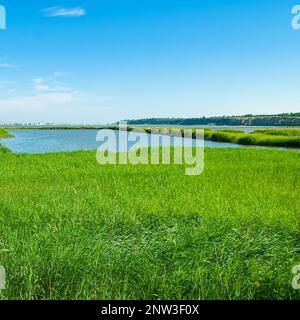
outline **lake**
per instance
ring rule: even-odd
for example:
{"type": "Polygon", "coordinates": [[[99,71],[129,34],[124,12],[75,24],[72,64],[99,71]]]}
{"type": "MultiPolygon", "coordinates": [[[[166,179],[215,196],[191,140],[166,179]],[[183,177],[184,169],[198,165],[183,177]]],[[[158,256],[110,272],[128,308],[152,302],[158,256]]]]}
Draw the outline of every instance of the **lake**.
{"type": "MultiPolygon", "coordinates": [[[[8,130],[15,137],[1,140],[1,144],[2,144],[11,150],[16,153],[38,153],[61,152],[67,152],[81,150],[93,150],[97,149],[101,146],[101,142],[96,141],[98,130],[8,130]]],[[[210,147],[221,147],[238,148],[245,147],[237,144],[225,143],[209,141],[205,141],[205,146],[210,147]]],[[[180,146],[182,139],[178,137],[172,137],[170,140],[172,146],[180,146]]],[[[149,139],[152,135],[145,133],[139,133],[131,132],[131,137],[136,137],[141,134],[149,139]]],[[[117,141],[118,149],[120,151],[126,151],[124,148],[125,143],[122,141],[117,141]]],[[[193,146],[200,145],[200,140],[185,139],[185,142],[193,143],[193,146]]],[[[170,144],[161,142],[153,145],[157,146],[169,146],[170,144]]],[[[113,143],[108,145],[109,150],[116,151],[113,143]]]]}

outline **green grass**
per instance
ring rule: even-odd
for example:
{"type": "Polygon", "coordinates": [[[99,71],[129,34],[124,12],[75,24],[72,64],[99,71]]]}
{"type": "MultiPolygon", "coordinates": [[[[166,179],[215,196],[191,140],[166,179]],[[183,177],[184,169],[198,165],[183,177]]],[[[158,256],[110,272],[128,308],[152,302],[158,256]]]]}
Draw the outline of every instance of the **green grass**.
{"type": "MultiPolygon", "coordinates": [[[[4,138],[8,138],[13,137],[13,136],[3,129],[0,128],[0,140],[4,138]]],[[[0,144],[0,157],[2,154],[6,154],[10,152],[11,151],[0,144]]]]}
{"type": "Polygon", "coordinates": [[[269,135],[282,136],[295,136],[300,137],[300,129],[274,129],[272,130],[269,129],[265,130],[255,130],[254,134],[255,133],[265,134],[269,135]]]}
{"type": "MultiPolygon", "coordinates": [[[[296,129],[274,130],[257,130],[250,133],[246,133],[242,131],[226,129],[222,130],[218,130],[204,129],[204,136],[205,140],[209,140],[217,142],[222,142],[239,144],[244,145],[262,146],[273,147],[296,148],[300,148],[300,130],[296,129]]],[[[141,127],[130,127],[130,130],[139,131],[150,133],[165,134],[173,136],[183,135],[184,129],[175,128],[167,127],[149,127],[145,128],[141,127]]],[[[192,133],[192,137],[196,138],[196,129],[195,128],[191,129],[192,133]]]]}
{"type": "Polygon", "coordinates": [[[13,136],[12,135],[8,133],[8,132],[3,129],[0,128],[0,139],[4,138],[8,138],[13,136]]]}
{"type": "Polygon", "coordinates": [[[218,131],[206,131],[205,134],[205,139],[208,140],[220,142],[234,143],[244,145],[262,146],[273,147],[298,148],[300,148],[300,137],[296,136],[285,136],[273,135],[257,133],[238,133],[218,131]]]}
{"type": "Polygon", "coordinates": [[[300,231],[300,154],[296,152],[244,149],[206,149],[205,170],[201,176],[184,176],[184,167],[173,165],[165,166],[97,165],[94,152],[84,152],[32,155],[3,154],[0,158],[0,262],[7,270],[7,288],[0,293],[1,299],[219,299],[300,299],[299,292],[291,288],[291,268],[299,259],[300,231]]]}
{"type": "Polygon", "coordinates": [[[249,133],[245,133],[240,131],[235,132],[230,130],[216,131],[205,129],[205,139],[220,142],[235,143],[245,145],[263,146],[274,147],[296,148],[300,148],[300,135],[295,134],[300,130],[267,130],[257,131],[249,133]],[[282,131],[282,136],[278,133],[282,131]],[[277,132],[277,134],[274,133],[277,132]]]}
{"type": "Polygon", "coordinates": [[[4,154],[10,153],[11,151],[7,148],[1,145],[0,146],[0,156],[4,154]]]}

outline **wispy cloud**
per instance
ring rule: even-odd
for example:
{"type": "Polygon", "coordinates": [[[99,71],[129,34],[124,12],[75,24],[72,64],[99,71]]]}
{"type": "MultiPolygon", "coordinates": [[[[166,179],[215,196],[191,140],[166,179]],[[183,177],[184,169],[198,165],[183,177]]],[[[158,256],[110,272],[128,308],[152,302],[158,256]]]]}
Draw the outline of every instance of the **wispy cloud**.
{"type": "Polygon", "coordinates": [[[33,80],[34,85],[34,89],[37,91],[41,91],[60,92],[70,92],[74,90],[71,88],[63,82],[57,81],[56,79],[61,76],[65,73],[59,72],[55,72],[52,76],[44,78],[43,77],[35,78],[33,80]]]}
{"type": "Polygon", "coordinates": [[[58,106],[60,107],[81,108],[86,109],[87,106],[98,108],[98,107],[102,107],[102,103],[106,101],[111,100],[111,96],[103,96],[95,95],[92,93],[76,90],[64,83],[56,80],[56,78],[66,73],[60,71],[56,71],[50,76],[40,76],[31,79],[31,88],[29,93],[28,89],[22,90],[25,89],[11,91],[10,86],[12,84],[15,86],[15,83],[11,83],[3,79],[0,79],[0,88],[5,85],[5,97],[0,93],[0,114],[9,109],[12,112],[22,112],[26,111],[31,112],[38,112],[58,106]]]}
{"type": "Polygon", "coordinates": [[[111,97],[99,96],[94,96],[87,93],[74,91],[72,92],[42,92],[34,94],[22,96],[17,96],[0,99],[0,112],[2,108],[20,108],[20,110],[27,108],[36,108],[37,110],[44,107],[54,107],[62,105],[67,105],[74,106],[79,103],[86,107],[86,105],[95,106],[100,106],[102,102],[111,100],[111,97]]]}
{"type": "Polygon", "coordinates": [[[36,107],[36,108],[48,106],[54,106],[68,103],[72,102],[74,98],[71,94],[65,93],[48,93],[46,94],[40,94],[28,96],[24,96],[2,99],[0,99],[0,108],[25,108],[29,106],[32,107],[36,107]]]}
{"type": "Polygon", "coordinates": [[[16,64],[9,59],[9,57],[5,56],[0,56],[0,68],[4,68],[9,69],[16,68],[17,66],[16,64]]]}
{"type": "Polygon", "coordinates": [[[44,84],[44,79],[42,78],[35,78],[34,81],[35,85],[35,89],[38,91],[46,91],[50,89],[50,87],[49,86],[44,84]]]}
{"type": "Polygon", "coordinates": [[[62,71],[55,71],[53,75],[54,78],[60,77],[65,75],[66,73],[62,71]]]}
{"type": "Polygon", "coordinates": [[[8,63],[0,63],[0,68],[16,68],[16,65],[8,63]]]}
{"type": "Polygon", "coordinates": [[[53,7],[42,10],[45,16],[50,17],[78,17],[85,16],[86,14],[86,12],[84,8],[80,7],[69,8],[65,8],[60,6],[55,6],[57,7],[53,7]]]}
{"type": "Polygon", "coordinates": [[[16,84],[14,83],[16,82],[3,79],[0,79],[0,89],[5,88],[10,91],[11,90],[13,90],[9,88],[10,86],[16,84]]]}
{"type": "Polygon", "coordinates": [[[45,91],[49,90],[49,86],[45,85],[36,85],[36,90],[41,91],[45,91]]]}
{"type": "Polygon", "coordinates": [[[35,78],[34,81],[36,84],[39,84],[43,82],[45,80],[42,78],[35,78]]]}

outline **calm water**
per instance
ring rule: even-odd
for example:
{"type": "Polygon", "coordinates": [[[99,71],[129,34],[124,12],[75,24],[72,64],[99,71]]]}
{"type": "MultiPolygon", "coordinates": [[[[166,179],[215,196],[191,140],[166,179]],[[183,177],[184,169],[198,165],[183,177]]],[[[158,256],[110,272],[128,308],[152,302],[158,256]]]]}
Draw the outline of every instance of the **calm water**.
{"type": "MultiPolygon", "coordinates": [[[[10,130],[9,133],[13,134],[15,138],[4,139],[0,142],[15,153],[40,153],[85,150],[93,150],[99,148],[102,144],[102,142],[96,140],[98,130],[10,130]]],[[[108,144],[109,150],[115,151],[116,149],[115,145],[117,145],[117,150],[122,151],[126,151],[126,147],[125,141],[118,141],[118,134],[116,134],[116,144],[112,143],[108,144]]],[[[237,147],[239,148],[243,146],[234,144],[213,142],[211,141],[205,141],[205,145],[209,147],[237,147]]],[[[171,144],[173,146],[179,146],[182,139],[178,137],[171,137],[171,144]]],[[[200,145],[200,141],[189,139],[185,139],[185,143],[193,143],[193,145],[200,145]]],[[[142,146],[147,146],[147,141],[150,138],[150,134],[142,133],[143,138],[144,137],[148,139],[143,143],[141,141],[142,146]]],[[[171,145],[168,143],[164,143],[160,141],[159,145],[156,142],[155,146],[166,146],[171,145]]],[[[131,132],[131,137],[136,138],[139,134],[131,132]]],[[[129,148],[135,143],[129,143],[129,148]]]]}
{"type": "MultiPolygon", "coordinates": [[[[9,133],[13,134],[15,138],[4,139],[0,142],[15,153],[36,153],[59,152],[64,152],[82,150],[95,150],[102,146],[104,150],[107,146],[110,151],[127,151],[126,144],[126,136],[119,141],[117,132],[115,132],[116,142],[111,142],[105,146],[100,141],[96,141],[98,130],[10,130],[9,133]]],[[[244,146],[236,144],[217,142],[209,141],[205,141],[205,147],[230,148],[258,148],[251,146],[244,146]]],[[[182,139],[178,137],[171,137],[171,142],[160,142],[153,145],[156,146],[168,146],[171,144],[173,146],[181,146],[182,139]]],[[[145,147],[151,136],[150,134],[142,133],[143,138],[140,147],[145,147]]],[[[202,144],[199,140],[185,139],[185,145],[189,144],[194,146],[202,144]]],[[[131,132],[130,135],[133,140],[141,134],[131,132]]],[[[132,147],[135,143],[133,142],[127,146],[132,147]]]]}

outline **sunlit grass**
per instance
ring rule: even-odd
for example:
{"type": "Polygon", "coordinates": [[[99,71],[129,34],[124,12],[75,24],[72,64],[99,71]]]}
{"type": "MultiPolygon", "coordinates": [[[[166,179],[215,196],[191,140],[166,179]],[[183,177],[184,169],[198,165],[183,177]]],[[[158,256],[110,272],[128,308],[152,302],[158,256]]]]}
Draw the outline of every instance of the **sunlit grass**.
{"type": "MultiPolygon", "coordinates": [[[[14,137],[10,134],[5,130],[0,128],[0,140],[6,138],[14,137]]],[[[1,145],[1,140],[0,143],[0,155],[9,153],[10,151],[10,150],[1,145]]]]}
{"type": "Polygon", "coordinates": [[[220,142],[235,143],[245,145],[252,145],[274,147],[300,148],[300,135],[297,135],[298,130],[282,130],[282,135],[280,130],[269,130],[257,131],[249,133],[246,133],[239,131],[234,132],[233,130],[215,131],[207,129],[205,131],[205,139],[220,142]]]}
{"type": "Polygon", "coordinates": [[[283,136],[295,136],[300,137],[300,129],[268,129],[266,130],[257,130],[253,133],[258,133],[270,135],[283,136]]]}
{"type": "MultiPolygon", "coordinates": [[[[217,142],[235,143],[235,144],[259,146],[275,147],[296,148],[300,148],[300,129],[294,129],[262,130],[257,130],[250,133],[246,133],[240,130],[226,129],[222,130],[218,130],[204,129],[204,136],[205,140],[209,140],[217,142]]],[[[131,127],[130,130],[139,131],[150,133],[165,134],[173,136],[183,136],[184,132],[187,136],[186,127],[185,129],[166,127],[131,127]]],[[[192,132],[191,136],[196,139],[196,128],[188,129],[192,132]]]]}
{"type": "Polygon", "coordinates": [[[5,130],[0,128],[0,139],[4,138],[8,138],[13,136],[10,134],[5,130]]]}
{"type": "Polygon", "coordinates": [[[0,263],[7,269],[7,288],[0,293],[1,299],[214,299],[299,299],[299,291],[293,290],[291,268],[299,259],[300,231],[300,153],[273,150],[223,149],[206,149],[205,170],[201,176],[185,176],[183,166],[171,165],[97,165],[95,152],[81,152],[38,155],[27,155],[5,154],[0,157],[0,263]]]}

